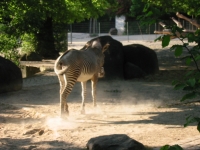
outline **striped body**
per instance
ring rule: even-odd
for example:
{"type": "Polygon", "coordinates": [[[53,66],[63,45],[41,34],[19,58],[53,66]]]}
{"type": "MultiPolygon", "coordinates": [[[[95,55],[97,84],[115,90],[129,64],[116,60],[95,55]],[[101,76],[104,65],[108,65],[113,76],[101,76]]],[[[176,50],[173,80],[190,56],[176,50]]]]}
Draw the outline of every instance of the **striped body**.
{"type": "MultiPolygon", "coordinates": [[[[60,95],[61,111],[61,115],[63,115],[65,111],[68,115],[68,106],[66,100],[76,82],[81,82],[82,86],[82,108],[81,112],[83,113],[85,112],[84,108],[84,104],[86,92],[86,82],[91,79],[92,85],[92,91],[93,101],[94,107],[96,104],[96,84],[98,80],[98,73],[100,72],[104,62],[104,56],[103,52],[105,51],[105,48],[102,48],[99,41],[95,41],[95,42],[84,50],[77,50],[73,49],[66,52],[57,59],[55,63],[54,69],[56,74],[57,74],[60,84],[60,95]]],[[[108,46],[109,45],[107,45],[106,50],[108,46]]]]}

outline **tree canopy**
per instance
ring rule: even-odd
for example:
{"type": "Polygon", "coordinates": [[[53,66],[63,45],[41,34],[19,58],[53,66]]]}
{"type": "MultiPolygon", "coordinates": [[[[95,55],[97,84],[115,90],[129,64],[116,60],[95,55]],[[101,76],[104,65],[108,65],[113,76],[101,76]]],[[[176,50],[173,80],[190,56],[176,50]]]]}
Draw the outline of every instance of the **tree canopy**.
{"type": "Polygon", "coordinates": [[[149,5],[154,6],[160,8],[161,8],[162,11],[169,12],[177,12],[177,11],[181,12],[186,13],[191,16],[191,15],[198,16],[200,15],[200,11],[199,9],[200,5],[200,1],[198,0],[175,0],[171,1],[161,0],[143,0],[143,2],[147,3],[149,5]]]}
{"type": "Polygon", "coordinates": [[[104,14],[109,7],[111,6],[108,0],[72,0],[74,1],[68,0],[2,0],[0,3],[0,30],[1,34],[6,34],[14,36],[18,38],[25,34],[28,34],[34,36],[35,44],[36,49],[40,54],[41,50],[45,52],[41,54],[50,53],[51,51],[55,51],[55,44],[54,46],[55,39],[55,35],[54,37],[55,32],[60,35],[67,32],[67,25],[74,22],[78,22],[82,21],[91,17],[96,18],[104,14]]]}
{"type": "Polygon", "coordinates": [[[78,22],[84,20],[85,18],[96,17],[101,16],[110,5],[106,0],[83,0],[85,1],[77,0],[72,1],[68,0],[8,0],[4,0],[1,2],[0,17],[0,23],[7,24],[9,28],[12,28],[21,33],[22,32],[34,32],[38,30],[43,24],[48,17],[52,18],[52,19],[54,23],[63,24],[68,24],[73,22],[78,21],[78,22]]]}

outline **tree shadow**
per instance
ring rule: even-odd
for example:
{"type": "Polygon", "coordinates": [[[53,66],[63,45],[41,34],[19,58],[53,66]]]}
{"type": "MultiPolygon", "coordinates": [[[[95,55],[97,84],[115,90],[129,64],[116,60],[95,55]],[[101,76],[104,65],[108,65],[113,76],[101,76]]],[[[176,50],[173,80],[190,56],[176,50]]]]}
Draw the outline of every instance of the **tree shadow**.
{"type": "MultiPolygon", "coordinates": [[[[117,111],[112,109],[100,112],[89,113],[88,114],[86,110],[86,114],[87,115],[78,117],[75,122],[79,123],[83,122],[87,124],[99,124],[101,125],[106,124],[110,125],[115,124],[123,125],[125,124],[129,125],[144,124],[148,126],[148,124],[168,125],[172,125],[171,128],[175,127],[175,128],[179,127],[183,127],[183,126],[186,122],[186,117],[190,116],[200,116],[200,111],[199,113],[200,106],[195,104],[189,106],[181,105],[177,107],[172,107],[172,110],[168,110],[165,108],[161,108],[157,109],[157,112],[153,112],[149,111],[145,112],[127,110],[129,111],[124,110],[125,106],[129,107],[131,105],[123,105],[121,111],[120,109],[117,111]],[[142,115],[144,119],[139,118],[141,117],[142,115]],[[163,111],[162,109],[164,109],[164,113],[163,111]]],[[[196,126],[195,122],[194,124],[193,122],[192,126],[196,126]]]]}
{"type": "Polygon", "coordinates": [[[57,140],[49,141],[33,142],[31,138],[20,139],[8,138],[0,138],[0,142],[1,142],[0,146],[0,150],[4,150],[8,149],[13,150],[20,150],[24,149],[25,150],[38,149],[53,150],[68,149],[79,150],[83,150],[83,148],[79,148],[79,147],[73,144],[65,142],[66,141],[61,141],[57,140]]]}

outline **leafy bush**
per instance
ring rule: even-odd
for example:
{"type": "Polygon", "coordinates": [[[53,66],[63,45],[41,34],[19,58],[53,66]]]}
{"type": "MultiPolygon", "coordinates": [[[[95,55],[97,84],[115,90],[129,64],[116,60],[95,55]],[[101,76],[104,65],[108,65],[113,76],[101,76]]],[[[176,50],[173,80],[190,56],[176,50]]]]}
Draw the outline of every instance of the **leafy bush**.
{"type": "Polygon", "coordinates": [[[183,148],[182,148],[178,145],[172,145],[174,146],[167,145],[163,146],[160,150],[183,150],[183,148]]]}
{"type": "Polygon", "coordinates": [[[21,47],[21,53],[26,53],[26,54],[31,52],[35,52],[36,42],[35,43],[35,38],[33,34],[25,34],[22,36],[21,37],[22,42],[21,47]]]}
{"type": "MultiPolygon", "coordinates": [[[[20,45],[20,42],[19,41],[15,36],[9,35],[5,33],[1,32],[0,35],[0,55],[1,55],[7,59],[11,60],[13,62],[17,65],[19,65],[19,58],[18,49],[20,45]]],[[[3,28],[2,24],[1,26],[0,24],[0,28],[3,28]]]]}
{"type": "MultiPolygon", "coordinates": [[[[200,71],[198,62],[200,59],[200,30],[198,30],[194,33],[182,34],[183,33],[183,29],[176,26],[171,26],[167,28],[172,30],[173,36],[176,36],[182,43],[182,45],[173,45],[170,50],[175,52],[174,53],[176,57],[180,57],[183,53],[183,49],[187,49],[188,55],[184,57],[183,58],[188,66],[190,66],[193,62],[195,65],[196,69],[188,71],[185,76],[185,80],[183,81],[175,81],[171,84],[173,85],[175,90],[184,90],[189,92],[181,98],[181,102],[189,99],[193,99],[200,96],[200,71]],[[195,46],[190,47],[189,49],[190,43],[195,43],[195,46]],[[178,37],[177,34],[181,34],[178,37]]],[[[192,123],[196,122],[197,124],[197,129],[200,133],[200,118],[195,116],[189,116],[186,120],[185,127],[192,123]]],[[[169,45],[170,41],[170,35],[164,35],[159,37],[155,40],[162,40],[162,47],[165,47],[169,45]]]]}

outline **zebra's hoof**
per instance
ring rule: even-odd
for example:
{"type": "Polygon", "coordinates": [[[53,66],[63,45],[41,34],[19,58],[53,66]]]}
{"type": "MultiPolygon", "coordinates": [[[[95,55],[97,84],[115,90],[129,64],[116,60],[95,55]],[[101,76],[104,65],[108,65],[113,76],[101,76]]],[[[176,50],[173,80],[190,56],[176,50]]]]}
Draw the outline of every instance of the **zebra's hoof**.
{"type": "Polygon", "coordinates": [[[85,110],[81,110],[81,114],[85,115],[85,110]]]}
{"type": "Polygon", "coordinates": [[[61,113],[60,117],[61,115],[61,118],[68,118],[69,114],[68,112],[63,112],[65,113],[61,113]]]}

